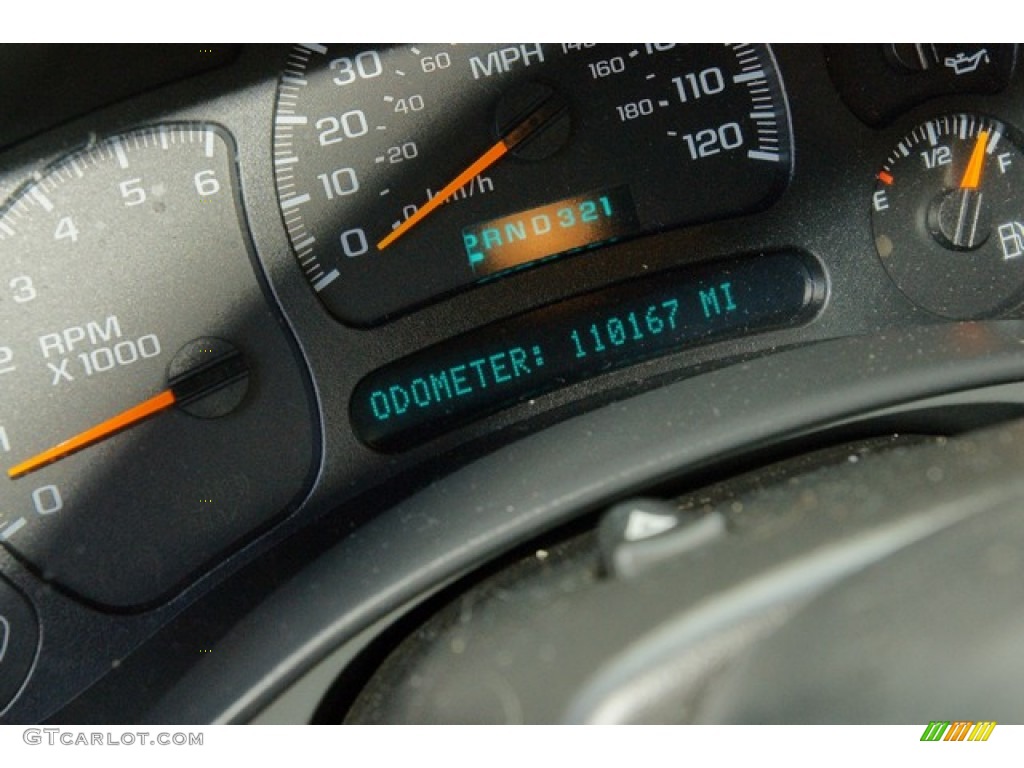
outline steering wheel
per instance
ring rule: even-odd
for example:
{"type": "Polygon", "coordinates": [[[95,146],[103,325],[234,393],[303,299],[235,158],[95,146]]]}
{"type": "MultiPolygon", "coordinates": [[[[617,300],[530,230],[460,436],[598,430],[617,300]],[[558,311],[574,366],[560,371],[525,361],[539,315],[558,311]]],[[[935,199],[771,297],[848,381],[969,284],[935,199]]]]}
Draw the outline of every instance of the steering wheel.
{"type": "MultiPolygon", "coordinates": [[[[216,657],[162,675],[159,663],[195,624],[187,612],[145,646],[119,670],[56,716],[58,720],[100,719],[135,699],[144,722],[271,721],[278,706],[297,706],[316,721],[791,722],[929,722],[937,717],[1015,721],[1024,715],[1019,683],[1024,522],[1024,424],[1011,420],[1024,412],[1023,322],[1003,321],[934,326],[901,333],[830,340],[738,362],[603,407],[503,446],[376,516],[315,558],[223,630],[216,657]]],[[[245,571],[218,590],[225,605],[245,594],[245,571]]]]}

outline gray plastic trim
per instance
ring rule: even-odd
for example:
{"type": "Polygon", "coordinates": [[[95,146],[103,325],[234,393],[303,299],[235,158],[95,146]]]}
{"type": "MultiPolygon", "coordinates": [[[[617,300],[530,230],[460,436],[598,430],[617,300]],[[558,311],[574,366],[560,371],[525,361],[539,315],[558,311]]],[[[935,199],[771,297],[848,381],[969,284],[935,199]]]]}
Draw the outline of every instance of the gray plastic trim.
{"type": "Polygon", "coordinates": [[[720,369],[584,414],[505,447],[451,475],[376,518],[309,565],[300,576],[283,585],[221,640],[217,654],[198,663],[141,718],[148,722],[247,722],[293,680],[371,623],[436,586],[547,529],[667,478],[681,476],[725,458],[749,454],[780,440],[884,408],[954,392],[1024,380],[1024,322],[1004,321],[943,325],[903,332],[827,341],[720,369]]]}

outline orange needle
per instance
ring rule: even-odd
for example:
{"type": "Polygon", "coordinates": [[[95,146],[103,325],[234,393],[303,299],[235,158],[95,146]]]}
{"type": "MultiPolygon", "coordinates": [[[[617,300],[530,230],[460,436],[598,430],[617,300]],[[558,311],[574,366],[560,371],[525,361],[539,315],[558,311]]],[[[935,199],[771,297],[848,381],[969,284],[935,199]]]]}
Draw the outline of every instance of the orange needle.
{"type": "Polygon", "coordinates": [[[548,124],[566,110],[566,104],[559,98],[548,98],[511,129],[500,139],[428,201],[376,245],[378,250],[385,249],[441,205],[447,199],[474,178],[499,160],[509,151],[524,141],[539,129],[548,124]]]}
{"type": "Polygon", "coordinates": [[[377,250],[383,250],[391,244],[433,211],[452,195],[476,176],[491,166],[507,153],[509,147],[504,138],[496,143],[450,182],[439,192],[417,210],[415,214],[410,217],[377,244],[377,250]]]}
{"type": "Polygon", "coordinates": [[[13,479],[20,477],[102,440],[153,415],[174,405],[177,398],[171,389],[167,389],[155,396],[124,411],[109,419],[82,432],[64,441],[9,469],[7,475],[13,479]]]}
{"type": "Polygon", "coordinates": [[[960,189],[969,190],[976,190],[980,184],[982,170],[984,162],[984,156],[988,141],[989,133],[987,130],[982,130],[978,136],[963,177],[960,184],[960,189]]]}

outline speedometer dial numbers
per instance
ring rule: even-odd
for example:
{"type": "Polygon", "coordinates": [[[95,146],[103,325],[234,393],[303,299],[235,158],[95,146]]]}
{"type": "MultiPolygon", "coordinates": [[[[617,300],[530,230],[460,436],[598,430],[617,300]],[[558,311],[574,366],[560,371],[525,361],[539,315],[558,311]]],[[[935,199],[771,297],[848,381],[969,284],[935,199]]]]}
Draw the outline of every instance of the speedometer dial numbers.
{"type": "Polygon", "coordinates": [[[291,53],[281,80],[275,122],[275,167],[280,206],[294,251],[313,289],[336,318],[355,325],[373,325],[481,281],[561,255],[582,252],[624,238],[748,212],[766,206],[782,191],[790,173],[790,136],[783,94],[771,52],[765,45],[691,46],[668,44],[598,46],[525,44],[494,46],[417,45],[366,50],[342,46],[297,46],[291,53]]]}

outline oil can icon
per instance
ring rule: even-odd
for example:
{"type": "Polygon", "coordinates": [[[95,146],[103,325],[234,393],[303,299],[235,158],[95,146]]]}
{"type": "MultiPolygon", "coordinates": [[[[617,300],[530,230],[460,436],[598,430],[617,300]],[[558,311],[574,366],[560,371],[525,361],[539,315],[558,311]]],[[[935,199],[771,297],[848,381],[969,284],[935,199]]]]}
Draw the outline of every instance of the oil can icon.
{"type": "Polygon", "coordinates": [[[963,51],[956,54],[956,56],[946,57],[943,62],[946,67],[953,70],[956,76],[969,74],[977,70],[983,63],[988,64],[990,60],[987,49],[983,48],[970,55],[963,51]]]}

